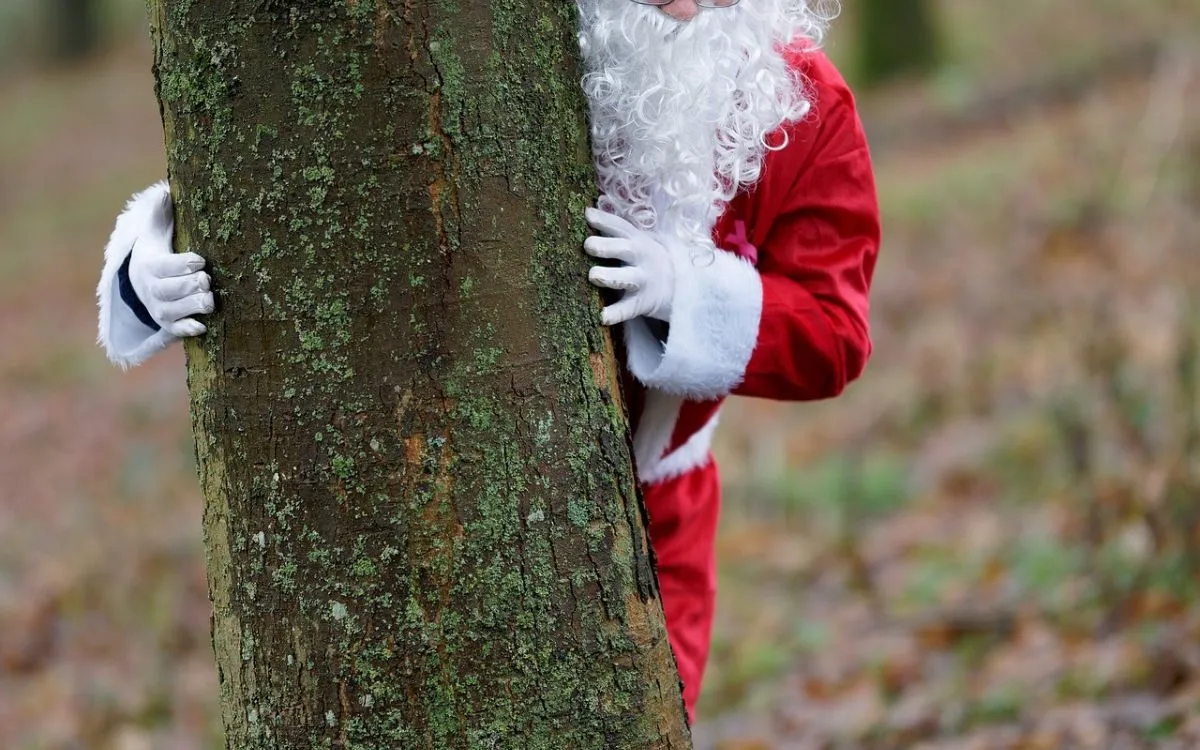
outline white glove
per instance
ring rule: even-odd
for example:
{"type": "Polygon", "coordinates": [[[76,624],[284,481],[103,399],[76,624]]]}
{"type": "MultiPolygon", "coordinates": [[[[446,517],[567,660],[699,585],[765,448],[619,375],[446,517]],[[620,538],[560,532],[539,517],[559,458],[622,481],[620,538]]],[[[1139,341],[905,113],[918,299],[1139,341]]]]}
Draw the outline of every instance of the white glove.
{"type": "Polygon", "coordinates": [[[624,291],[623,298],[602,310],[602,323],[610,326],[643,316],[669,322],[675,286],[675,270],[670,249],[652,234],[636,227],[616,215],[590,207],[585,213],[588,223],[604,236],[591,236],[584,241],[585,252],[592,257],[622,261],[623,265],[618,267],[594,266],[589,270],[589,280],[594,286],[624,291]]]}
{"type": "Polygon", "coordinates": [[[211,313],[215,309],[210,276],[201,270],[207,265],[202,257],[192,252],[177,254],[172,253],[172,240],[174,227],[173,208],[169,192],[164,191],[161,203],[155,206],[153,220],[142,228],[133,246],[128,269],[130,283],[149,314],[166,332],[176,337],[198,336],[206,332],[206,326],[190,316],[211,313]]]}

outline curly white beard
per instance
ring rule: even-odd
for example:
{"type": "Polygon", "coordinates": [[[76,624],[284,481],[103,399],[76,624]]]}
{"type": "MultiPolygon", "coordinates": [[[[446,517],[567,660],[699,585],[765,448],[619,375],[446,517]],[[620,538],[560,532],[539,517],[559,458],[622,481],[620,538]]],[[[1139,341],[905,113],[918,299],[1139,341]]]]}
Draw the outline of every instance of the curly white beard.
{"type": "Polygon", "coordinates": [[[785,123],[804,117],[809,108],[803,81],[787,68],[781,49],[803,38],[819,44],[829,18],[813,10],[807,0],[744,0],[736,7],[701,11],[692,21],[679,23],[656,8],[624,0],[578,0],[581,17],[580,42],[585,65],[583,87],[590,104],[592,144],[602,196],[598,205],[644,229],[670,234],[702,252],[712,252],[711,230],[724,208],[740,189],[758,181],[767,149],[783,147],[773,134],[785,123]]]}

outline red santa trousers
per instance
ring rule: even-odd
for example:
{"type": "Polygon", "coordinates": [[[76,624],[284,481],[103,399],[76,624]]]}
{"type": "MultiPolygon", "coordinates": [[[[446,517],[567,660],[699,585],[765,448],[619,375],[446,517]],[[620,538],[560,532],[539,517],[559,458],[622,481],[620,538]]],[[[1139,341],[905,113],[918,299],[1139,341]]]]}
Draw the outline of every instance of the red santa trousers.
{"type": "Polygon", "coordinates": [[[705,464],[678,477],[644,487],[644,496],[649,518],[649,534],[655,553],[668,634],[683,684],[683,695],[690,719],[694,719],[694,707],[699,694],[710,645],[716,590],[715,541],[720,505],[720,481],[717,465],[710,454],[705,464]]]}

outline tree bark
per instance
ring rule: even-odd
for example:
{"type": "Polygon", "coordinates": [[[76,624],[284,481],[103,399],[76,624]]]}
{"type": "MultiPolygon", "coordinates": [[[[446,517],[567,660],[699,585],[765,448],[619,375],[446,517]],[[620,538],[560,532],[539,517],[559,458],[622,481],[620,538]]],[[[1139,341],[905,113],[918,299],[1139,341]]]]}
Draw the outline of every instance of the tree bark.
{"type": "Polygon", "coordinates": [[[205,531],[224,722],[229,748],[684,748],[690,741],[646,536],[612,350],[585,278],[583,210],[595,196],[576,56],[574,4],[563,0],[308,0],[150,0],[156,75],[177,217],[176,244],[208,257],[219,301],[205,337],[188,345],[188,377],[201,482],[206,500],[205,531]]]}
{"type": "Polygon", "coordinates": [[[858,9],[859,53],[859,76],[864,86],[873,86],[897,79],[930,72],[936,68],[942,57],[934,7],[928,0],[863,0],[858,9]]]}

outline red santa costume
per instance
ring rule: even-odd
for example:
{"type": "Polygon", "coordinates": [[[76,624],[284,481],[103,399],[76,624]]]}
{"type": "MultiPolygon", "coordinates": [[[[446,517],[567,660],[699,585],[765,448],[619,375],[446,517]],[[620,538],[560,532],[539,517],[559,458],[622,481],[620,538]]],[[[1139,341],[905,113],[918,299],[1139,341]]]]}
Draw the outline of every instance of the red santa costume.
{"type": "Polygon", "coordinates": [[[583,22],[580,38],[586,66],[584,85],[591,107],[592,137],[602,196],[597,207],[658,238],[672,252],[673,288],[668,325],[639,316],[623,321],[627,396],[633,418],[635,459],[644,489],[670,639],[680,672],[689,715],[693,716],[708,653],[715,600],[715,542],[721,483],[709,448],[724,398],[736,395],[791,401],[833,398],[861,373],[869,356],[868,293],[880,240],[879,214],[869,152],[852,95],[841,75],[818,48],[826,22],[803,0],[745,0],[731,8],[707,10],[683,25],[655,9],[622,0],[579,0],[583,22]]]}

